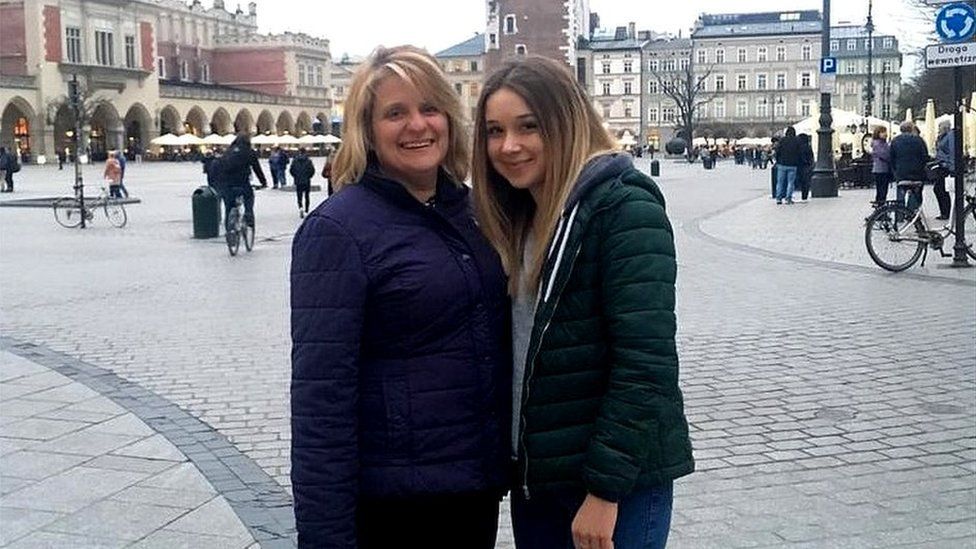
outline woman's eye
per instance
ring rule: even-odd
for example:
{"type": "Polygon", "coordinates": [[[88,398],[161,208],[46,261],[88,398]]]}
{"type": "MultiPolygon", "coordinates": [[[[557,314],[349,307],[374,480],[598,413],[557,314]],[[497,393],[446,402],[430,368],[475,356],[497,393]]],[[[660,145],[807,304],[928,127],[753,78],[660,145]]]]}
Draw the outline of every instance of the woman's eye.
{"type": "Polygon", "coordinates": [[[487,128],[486,133],[488,137],[492,137],[497,136],[502,134],[502,132],[501,128],[497,127],[491,127],[487,128]]]}
{"type": "Polygon", "coordinates": [[[538,130],[538,125],[536,121],[527,121],[523,123],[522,128],[525,131],[534,131],[538,130]]]}
{"type": "Polygon", "coordinates": [[[430,114],[439,113],[440,111],[436,106],[430,105],[423,105],[421,108],[421,112],[422,112],[426,114],[430,114]]]}

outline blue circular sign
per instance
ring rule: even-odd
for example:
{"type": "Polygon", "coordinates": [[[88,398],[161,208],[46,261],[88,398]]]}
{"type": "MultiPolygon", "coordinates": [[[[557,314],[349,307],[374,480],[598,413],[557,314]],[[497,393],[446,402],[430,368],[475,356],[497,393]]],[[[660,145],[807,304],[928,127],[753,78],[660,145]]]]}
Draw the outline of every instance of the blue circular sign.
{"type": "Polygon", "coordinates": [[[936,19],[936,31],[943,42],[959,42],[968,40],[976,34],[976,10],[966,3],[954,3],[944,6],[938,13],[936,19]]]}

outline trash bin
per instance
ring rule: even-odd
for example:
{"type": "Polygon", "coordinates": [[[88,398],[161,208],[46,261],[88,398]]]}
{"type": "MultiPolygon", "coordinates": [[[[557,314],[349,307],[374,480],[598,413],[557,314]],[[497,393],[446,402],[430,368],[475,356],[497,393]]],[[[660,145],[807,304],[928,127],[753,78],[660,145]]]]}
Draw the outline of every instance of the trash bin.
{"type": "Polygon", "coordinates": [[[659,176],[660,174],[660,162],[657,160],[653,160],[650,164],[651,176],[659,176]]]}
{"type": "Polygon", "coordinates": [[[204,238],[211,238],[219,236],[219,228],[221,215],[219,206],[220,202],[218,195],[210,186],[202,186],[193,191],[192,198],[193,228],[193,238],[201,239],[204,238]]]}
{"type": "Polygon", "coordinates": [[[713,169],[713,160],[709,157],[705,157],[701,159],[703,163],[703,168],[707,170],[713,169]]]}

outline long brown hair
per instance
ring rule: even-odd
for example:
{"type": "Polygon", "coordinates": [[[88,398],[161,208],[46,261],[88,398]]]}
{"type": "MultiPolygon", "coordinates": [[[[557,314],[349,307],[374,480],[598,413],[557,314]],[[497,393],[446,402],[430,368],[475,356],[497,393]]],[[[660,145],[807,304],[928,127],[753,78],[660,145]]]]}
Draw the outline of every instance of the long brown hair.
{"type": "Polygon", "coordinates": [[[555,229],[574,184],[586,162],[598,155],[611,152],[616,145],[584,91],[577,83],[564,65],[546,58],[531,56],[506,63],[488,78],[479,99],[475,121],[472,174],[475,211],[482,231],[500,255],[504,267],[510,278],[508,288],[511,296],[519,293],[519,274],[524,268],[523,256],[526,236],[530,231],[535,235],[536,243],[533,250],[528,281],[531,292],[537,290],[547,252],[547,243],[555,229]],[[545,174],[537,204],[527,190],[514,189],[493,167],[487,153],[486,103],[490,96],[503,88],[510,90],[522,98],[536,118],[544,146],[545,174]]]}
{"type": "Polygon", "coordinates": [[[442,111],[447,117],[450,137],[446,157],[442,166],[459,185],[467,178],[469,167],[469,151],[468,136],[463,125],[463,116],[460,100],[435,59],[425,51],[413,46],[403,45],[391,48],[379,47],[356,72],[351,83],[344,111],[343,143],[334,157],[332,169],[334,191],[338,191],[346,185],[358,181],[365,171],[369,153],[372,149],[372,114],[376,97],[376,90],[381,80],[391,76],[396,76],[413,86],[435,107],[442,111]]]}

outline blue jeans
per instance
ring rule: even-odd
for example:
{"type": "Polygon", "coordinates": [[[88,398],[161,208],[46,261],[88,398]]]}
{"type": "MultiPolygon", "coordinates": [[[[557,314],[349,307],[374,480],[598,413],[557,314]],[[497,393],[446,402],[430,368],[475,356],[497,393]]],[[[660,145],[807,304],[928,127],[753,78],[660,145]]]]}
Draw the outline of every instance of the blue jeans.
{"type": "Polygon", "coordinates": [[[906,206],[913,211],[917,210],[922,205],[923,197],[921,190],[921,187],[913,189],[907,189],[901,186],[896,186],[896,199],[898,203],[906,206]],[[906,193],[907,195],[907,203],[906,200],[906,193]]]}
{"type": "MultiPolygon", "coordinates": [[[[511,504],[514,539],[517,549],[573,549],[571,525],[584,499],[579,495],[559,495],[544,493],[533,493],[530,500],[525,500],[520,492],[513,491],[511,504]]],[[[615,549],[663,549],[666,545],[670,528],[673,497],[673,484],[669,482],[665,485],[641,489],[624,498],[618,505],[618,515],[613,537],[615,549]]]]}
{"type": "Polygon", "coordinates": [[[777,188],[776,199],[781,200],[785,199],[791,202],[794,191],[797,175],[797,166],[777,165],[777,188]]]}

